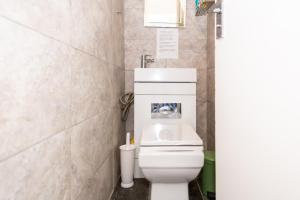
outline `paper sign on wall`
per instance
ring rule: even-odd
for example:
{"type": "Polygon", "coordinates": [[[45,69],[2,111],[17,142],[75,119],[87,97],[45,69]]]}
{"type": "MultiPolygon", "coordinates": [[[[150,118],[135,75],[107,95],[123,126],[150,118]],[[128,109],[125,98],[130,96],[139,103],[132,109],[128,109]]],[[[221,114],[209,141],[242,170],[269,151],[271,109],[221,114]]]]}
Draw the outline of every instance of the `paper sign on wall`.
{"type": "Polygon", "coordinates": [[[156,51],[157,59],[177,59],[178,57],[178,36],[179,38],[178,29],[176,28],[158,28],[157,31],[157,40],[156,51]]]}

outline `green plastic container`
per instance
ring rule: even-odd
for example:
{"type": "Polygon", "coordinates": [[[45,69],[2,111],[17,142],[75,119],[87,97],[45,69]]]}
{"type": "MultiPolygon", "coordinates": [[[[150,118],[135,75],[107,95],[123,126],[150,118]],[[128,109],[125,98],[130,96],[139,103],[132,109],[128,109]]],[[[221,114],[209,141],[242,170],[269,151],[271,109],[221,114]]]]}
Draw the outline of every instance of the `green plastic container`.
{"type": "Polygon", "coordinates": [[[201,181],[201,187],[203,194],[207,197],[208,197],[212,194],[215,194],[215,152],[213,151],[205,151],[205,159],[204,166],[202,170],[202,173],[200,177],[201,181]]]}

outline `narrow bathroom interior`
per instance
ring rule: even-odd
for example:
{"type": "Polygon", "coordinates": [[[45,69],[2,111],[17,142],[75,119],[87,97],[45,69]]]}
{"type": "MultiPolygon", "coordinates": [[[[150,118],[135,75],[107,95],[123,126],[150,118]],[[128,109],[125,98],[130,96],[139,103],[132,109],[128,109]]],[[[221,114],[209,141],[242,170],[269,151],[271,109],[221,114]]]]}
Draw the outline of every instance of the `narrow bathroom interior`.
{"type": "Polygon", "coordinates": [[[299,45],[299,27],[295,25],[300,16],[296,6],[289,12],[279,7],[280,1],[276,0],[270,5],[264,2],[259,6],[245,0],[65,0],[40,1],[1,0],[0,5],[0,200],[231,200],[276,200],[283,199],[300,200],[300,193],[296,191],[300,183],[298,150],[300,114],[298,88],[299,63],[297,52],[299,45]],[[268,16],[263,8],[269,6],[274,16],[268,16]]]}
{"type": "Polygon", "coordinates": [[[207,16],[195,16],[195,0],[186,0],[186,27],[178,29],[178,59],[156,59],[156,40],[157,28],[144,27],[144,0],[71,0],[49,1],[12,1],[0,2],[0,26],[1,53],[0,78],[1,82],[0,109],[0,179],[6,181],[0,181],[0,199],[46,199],[103,200],[110,199],[120,180],[120,157],[119,146],[125,143],[126,132],[133,133],[133,105],[129,111],[127,122],[122,122],[119,99],[124,93],[133,92],[134,68],[140,68],[140,55],[150,55],[155,61],[148,64],[147,68],[157,67],[162,68],[197,68],[197,132],[202,139],[206,149],[214,150],[214,111],[213,76],[214,72],[213,59],[209,54],[208,35],[210,35],[207,16]]]}

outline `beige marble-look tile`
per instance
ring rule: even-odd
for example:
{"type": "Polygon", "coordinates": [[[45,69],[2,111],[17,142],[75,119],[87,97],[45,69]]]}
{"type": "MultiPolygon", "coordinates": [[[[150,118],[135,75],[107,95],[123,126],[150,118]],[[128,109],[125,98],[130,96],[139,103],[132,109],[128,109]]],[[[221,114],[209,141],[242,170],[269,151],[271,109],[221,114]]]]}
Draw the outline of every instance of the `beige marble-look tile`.
{"type": "MultiPolygon", "coordinates": [[[[115,148],[113,152],[113,186],[115,187],[119,182],[119,181],[121,174],[120,157],[120,152],[119,146],[118,148],[115,148]]],[[[120,146],[122,144],[118,145],[120,146]]]]}
{"type": "Polygon", "coordinates": [[[213,69],[208,69],[207,74],[207,95],[208,101],[213,102],[215,101],[215,70],[213,69]]]}
{"type": "Polygon", "coordinates": [[[98,171],[96,175],[96,177],[99,177],[99,181],[97,185],[99,189],[98,190],[97,189],[99,198],[95,200],[105,200],[109,198],[109,197],[112,193],[114,188],[113,185],[113,155],[110,155],[109,157],[104,163],[98,171]]]}
{"type": "Polygon", "coordinates": [[[124,42],[124,5],[123,0],[112,0],[112,38],[113,36],[112,42],[113,54],[112,63],[116,66],[124,69],[124,42]]]}
{"type": "MultiPolygon", "coordinates": [[[[125,70],[120,68],[110,66],[109,71],[110,71],[108,76],[109,76],[107,85],[106,96],[105,94],[106,98],[104,99],[103,97],[102,102],[105,100],[109,103],[107,106],[109,106],[114,109],[114,108],[118,107],[116,108],[120,109],[120,104],[119,100],[122,95],[124,94],[125,86],[125,70]]],[[[103,104],[103,108],[104,106],[106,104],[103,104]]]]}
{"type": "Polygon", "coordinates": [[[124,68],[124,36],[123,32],[124,32],[123,13],[119,13],[113,12],[112,17],[112,32],[113,38],[112,42],[113,54],[112,63],[116,66],[122,68],[124,68]]]}
{"type": "Polygon", "coordinates": [[[211,42],[209,42],[207,46],[207,67],[210,69],[214,69],[215,67],[215,50],[214,45],[212,48],[212,44],[213,45],[215,44],[211,42]]]}
{"type": "MultiPolygon", "coordinates": [[[[199,56],[198,57],[199,61],[198,59],[198,64],[196,65],[197,67],[195,68],[202,69],[206,69],[208,67],[207,60],[207,55],[206,51],[202,51],[204,52],[198,53],[199,56]]],[[[195,59],[197,59],[196,56],[195,59]]]]}
{"type": "Polygon", "coordinates": [[[144,0],[124,0],[124,8],[126,9],[139,8],[141,8],[139,9],[144,8],[144,0]]]}
{"type": "Polygon", "coordinates": [[[0,15],[7,18],[29,27],[37,31],[55,38],[64,42],[69,43],[70,41],[71,25],[71,21],[70,4],[69,0],[61,0],[57,1],[45,0],[41,1],[29,0],[24,1],[22,0],[12,0],[8,1],[4,0],[0,0],[0,15]]]}
{"type": "Polygon", "coordinates": [[[197,72],[197,85],[196,90],[197,96],[197,100],[202,102],[206,102],[207,100],[207,69],[198,69],[197,72]]]}
{"type": "Polygon", "coordinates": [[[124,14],[124,21],[125,25],[124,30],[124,36],[127,41],[127,39],[136,40],[147,40],[154,39],[156,34],[156,29],[154,28],[144,27],[144,9],[126,9],[124,14]]]}
{"type": "Polygon", "coordinates": [[[44,200],[70,200],[70,186],[69,182],[70,178],[70,143],[69,134],[62,132],[35,146],[5,161],[0,163],[0,198],[8,200],[31,200],[35,199],[44,200]]]}
{"type": "Polygon", "coordinates": [[[215,150],[215,106],[214,102],[208,102],[207,107],[207,149],[210,150],[215,150]]]}
{"type": "Polygon", "coordinates": [[[197,113],[196,115],[197,119],[196,123],[197,122],[196,130],[198,134],[201,138],[203,141],[205,147],[207,147],[207,103],[205,102],[197,101],[197,113]]]}
{"type": "Polygon", "coordinates": [[[207,40],[206,38],[202,38],[201,34],[199,38],[199,34],[197,31],[193,32],[193,31],[180,30],[179,33],[179,54],[181,51],[188,50],[192,50],[193,52],[201,54],[207,51],[207,40]]]}
{"type": "Polygon", "coordinates": [[[208,99],[207,112],[207,149],[210,150],[215,150],[215,102],[214,104],[215,98],[215,15],[213,14],[209,14],[208,16],[207,35],[208,39],[207,50],[208,58],[207,56],[208,63],[207,84],[208,99]]]}
{"type": "Polygon", "coordinates": [[[126,40],[125,43],[125,69],[130,69],[139,68],[141,64],[141,62],[140,60],[143,53],[143,40],[126,40]]]}
{"type": "Polygon", "coordinates": [[[119,106],[115,106],[113,109],[113,126],[112,124],[113,130],[112,129],[113,146],[112,155],[110,156],[113,156],[113,185],[115,186],[117,183],[119,179],[120,175],[120,153],[119,146],[123,144],[121,142],[122,136],[126,134],[125,129],[125,121],[124,123],[121,119],[121,111],[119,106]]]}
{"type": "Polygon", "coordinates": [[[112,36],[112,31],[111,27],[112,21],[111,0],[72,0],[72,30],[71,41],[72,45],[81,50],[89,53],[107,61],[111,62],[112,58],[112,53],[113,51],[111,47],[113,37],[112,36]]]}
{"type": "Polygon", "coordinates": [[[115,12],[119,12],[123,13],[124,9],[124,0],[112,0],[112,11],[115,12]]]}
{"type": "Polygon", "coordinates": [[[0,51],[0,115],[0,160],[18,152],[36,143],[41,140],[61,131],[70,126],[70,104],[71,62],[69,54],[70,49],[53,40],[39,34],[2,18],[0,20],[0,44],[1,42],[0,51]]]}
{"type": "Polygon", "coordinates": [[[87,187],[97,171],[104,161],[110,154],[113,148],[113,141],[111,137],[112,133],[112,112],[108,107],[107,110],[92,118],[76,126],[71,129],[71,150],[72,168],[71,189],[72,199],[76,199],[79,194],[87,187]]]}
{"type": "Polygon", "coordinates": [[[215,67],[215,15],[210,15],[212,14],[208,15],[208,19],[207,42],[207,64],[209,69],[214,69],[215,67]]]}
{"type": "Polygon", "coordinates": [[[125,124],[121,119],[121,111],[119,107],[120,106],[117,106],[113,108],[112,115],[112,134],[113,146],[114,148],[118,148],[120,144],[122,135],[125,134],[125,124]]]}
{"type": "Polygon", "coordinates": [[[142,39],[127,39],[125,42],[124,48],[125,52],[133,51],[135,53],[142,54],[144,49],[144,46],[143,46],[145,42],[144,41],[146,40],[142,39]]]}
{"type": "Polygon", "coordinates": [[[134,92],[134,70],[125,70],[125,93],[134,92]]]}
{"type": "Polygon", "coordinates": [[[131,134],[133,134],[134,126],[134,105],[132,105],[129,110],[128,117],[126,121],[126,132],[131,132],[131,134]]]}
{"type": "Polygon", "coordinates": [[[105,200],[109,199],[110,196],[113,191],[113,177],[112,179],[113,173],[113,156],[111,155],[107,157],[107,158],[103,164],[97,172],[95,173],[93,177],[91,177],[87,185],[81,191],[76,199],[77,200],[105,200]]]}
{"type": "MultiPolygon", "coordinates": [[[[179,29],[179,40],[182,40],[193,41],[196,43],[205,43],[206,45],[207,33],[207,29],[206,27],[200,28],[195,24],[185,28],[179,29]]],[[[197,50],[196,48],[202,47],[200,46],[192,46],[193,48],[192,50],[196,51],[197,50]]]]}
{"type": "Polygon", "coordinates": [[[182,68],[192,68],[203,69],[207,68],[207,58],[206,51],[205,51],[201,53],[197,53],[191,50],[179,50],[179,58],[177,59],[168,59],[167,62],[167,67],[170,68],[175,68],[177,67],[182,68]]]}
{"type": "Polygon", "coordinates": [[[216,40],[215,39],[215,25],[216,15],[213,13],[209,13],[207,16],[207,31],[209,34],[207,35],[208,39],[216,40]]]}
{"type": "Polygon", "coordinates": [[[121,141],[122,135],[125,135],[125,123],[122,121],[121,120],[120,115],[121,117],[121,112],[118,106],[115,108],[114,108],[113,127],[113,133],[112,131],[113,137],[113,148],[112,152],[113,160],[113,185],[115,186],[117,183],[119,179],[120,175],[120,153],[119,146],[122,145],[121,141]]]}
{"type": "Polygon", "coordinates": [[[111,86],[111,75],[109,72],[109,65],[106,63],[86,54],[82,53],[76,50],[72,56],[72,85],[71,90],[72,98],[71,102],[72,118],[72,124],[76,124],[100,112],[102,108],[110,106],[111,102],[112,93],[111,86]]]}

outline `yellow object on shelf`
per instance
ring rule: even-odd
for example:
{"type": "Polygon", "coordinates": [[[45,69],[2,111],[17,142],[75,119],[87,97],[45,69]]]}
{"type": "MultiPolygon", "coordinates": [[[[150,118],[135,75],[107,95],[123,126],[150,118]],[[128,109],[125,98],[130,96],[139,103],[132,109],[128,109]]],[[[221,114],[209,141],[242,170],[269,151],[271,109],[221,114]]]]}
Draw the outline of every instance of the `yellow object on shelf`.
{"type": "Polygon", "coordinates": [[[134,135],[133,134],[131,135],[130,144],[134,144],[134,135]]]}

